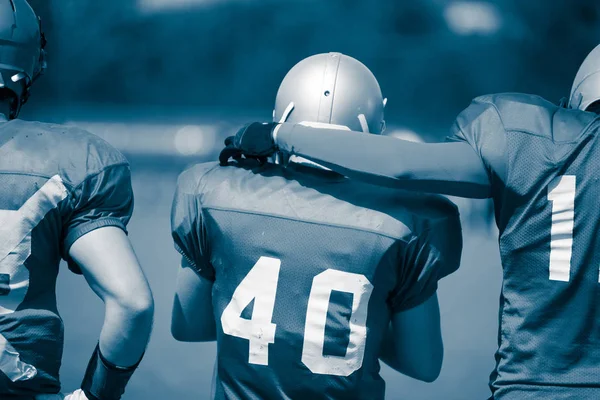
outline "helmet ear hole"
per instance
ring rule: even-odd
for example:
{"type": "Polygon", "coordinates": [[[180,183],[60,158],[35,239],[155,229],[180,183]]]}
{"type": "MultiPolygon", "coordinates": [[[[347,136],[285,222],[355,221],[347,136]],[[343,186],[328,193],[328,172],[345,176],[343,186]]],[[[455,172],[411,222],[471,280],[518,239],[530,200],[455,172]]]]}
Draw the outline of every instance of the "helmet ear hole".
{"type": "Polygon", "coordinates": [[[14,97],[14,95],[11,90],[4,88],[0,88],[0,101],[12,100],[14,97]]]}
{"type": "Polygon", "coordinates": [[[585,111],[592,112],[598,114],[600,114],[600,100],[597,100],[588,106],[585,111]]]}
{"type": "MultiPolygon", "coordinates": [[[[0,88],[0,104],[8,104],[8,113],[7,118],[11,119],[17,118],[20,107],[17,96],[12,90],[5,88],[0,88]]],[[[0,108],[0,112],[3,110],[0,108]]]]}

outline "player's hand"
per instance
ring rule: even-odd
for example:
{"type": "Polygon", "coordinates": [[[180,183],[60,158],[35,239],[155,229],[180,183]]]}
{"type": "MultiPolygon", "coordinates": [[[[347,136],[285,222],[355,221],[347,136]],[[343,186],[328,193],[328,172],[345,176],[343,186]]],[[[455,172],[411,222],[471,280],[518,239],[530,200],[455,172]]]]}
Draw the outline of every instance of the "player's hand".
{"type": "Polygon", "coordinates": [[[246,158],[252,158],[257,159],[262,162],[265,162],[267,157],[272,155],[276,152],[277,147],[273,139],[273,131],[278,123],[263,123],[255,122],[244,126],[233,136],[228,137],[225,141],[225,147],[221,152],[219,158],[221,165],[225,165],[230,158],[239,159],[243,156],[246,158]]]}

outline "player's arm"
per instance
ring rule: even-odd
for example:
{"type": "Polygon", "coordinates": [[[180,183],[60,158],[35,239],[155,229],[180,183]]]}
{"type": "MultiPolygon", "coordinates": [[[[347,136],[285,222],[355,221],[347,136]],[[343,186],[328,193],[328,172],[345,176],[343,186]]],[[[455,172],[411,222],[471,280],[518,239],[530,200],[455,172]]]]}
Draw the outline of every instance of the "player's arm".
{"type": "Polygon", "coordinates": [[[105,315],[99,342],[99,350],[106,360],[116,365],[126,367],[134,365],[140,360],[149,340],[153,317],[153,301],[151,291],[127,236],[123,230],[117,227],[108,226],[94,230],[75,241],[70,250],[70,257],[77,263],[90,287],[105,304],[105,315]]]}
{"type": "Polygon", "coordinates": [[[468,107],[459,114],[451,128],[449,141],[442,143],[415,143],[390,137],[296,125],[283,124],[273,129],[273,139],[280,150],[313,160],[349,177],[364,180],[370,183],[407,189],[473,198],[493,197],[492,187],[501,188],[506,178],[506,132],[499,111],[488,95],[474,99],[468,107]]]}
{"type": "Polygon", "coordinates": [[[119,400],[130,378],[141,360],[149,340],[153,317],[153,301],[151,291],[126,234],[126,227],[133,209],[133,197],[129,167],[125,164],[107,167],[103,170],[88,177],[73,190],[70,218],[65,230],[64,248],[70,269],[77,273],[82,273],[92,289],[102,300],[105,306],[105,316],[98,344],[91,357],[81,387],[89,400],[119,400]]]}
{"type": "Polygon", "coordinates": [[[441,334],[439,305],[437,296],[434,292],[432,296],[421,304],[415,307],[392,315],[391,323],[382,346],[380,359],[393,369],[410,377],[427,382],[433,382],[439,375],[443,359],[443,343],[441,334]]]}
{"type": "Polygon", "coordinates": [[[452,127],[450,141],[445,143],[415,143],[390,137],[294,124],[267,124],[253,123],[239,130],[236,135],[226,140],[226,148],[221,152],[220,160],[223,165],[229,158],[243,155],[251,157],[267,157],[277,150],[309,159],[351,178],[364,180],[371,184],[472,198],[492,198],[492,187],[497,179],[503,182],[506,173],[505,146],[506,136],[499,112],[486,96],[477,99],[458,116],[452,127]]]}
{"type": "Polygon", "coordinates": [[[216,327],[212,304],[212,293],[213,281],[207,279],[198,274],[194,268],[187,262],[186,258],[182,258],[182,263],[178,273],[175,297],[172,314],[171,331],[174,338],[179,341],[190,342],[199,342],[212,341],[216,340],[216,327]]]}
{"type": "Polygon", "coordinates": [[[380,355],[380,359],[394,369],[411,377],[428,382],[434,381],[439,375],[443,359],[443,344],[440,326],[440,314],[437,293],[438,281],[457,270],[460,264],[462,249],[462,231],[457,208],[445,218],[434,221],[430,228],[411,239],[402,249],[402,265],[399,274],[398,283],[389,300],[392,313],[391,322],[380,355]]]}
{"type": "Polygon", "coordinates": [[[176,290],[172,314],[171,331],[174,338],[179,341],[195,342],[216,340],[216,327],[212,304],[212,289],[215,276],[214,269],[210,263],[208,237],[203,221],[200,201],[196,193],[197,184],[196,176],[192,170],[188,170],[180,175],[173,201],[171,217],[172,236],[176,250],[182,255],[181,267],[178,272],[176,290]]]}
{"type": "Polygon", "coordinates": [[[463,142],[433,143],[416,143],[391,137],[330,129],[310,127],[298,124],[283,124],[276,129],[275,140],[280,150],[309,159],[351,178],[362,180],[379,185],[472,198],[488,198],[491,194],[489,179],[481,159],[469,143],[463,142]]]}

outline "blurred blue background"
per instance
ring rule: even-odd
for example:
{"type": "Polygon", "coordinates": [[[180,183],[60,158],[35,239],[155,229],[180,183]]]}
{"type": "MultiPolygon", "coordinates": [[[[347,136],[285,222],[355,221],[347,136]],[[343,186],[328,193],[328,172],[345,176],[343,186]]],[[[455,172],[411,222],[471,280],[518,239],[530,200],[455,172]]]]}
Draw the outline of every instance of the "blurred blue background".
{"type": "MultiPolygon", "coordinates": [[[[184,344],[175,342],[169,334],[170,310],[178,261],[170,237],[168,213],[177,175],[191,163],[215,159],[223,139],[244,121],[269,119],[277,87],[287,70],[303,58],[319,52],[340,51],[361,60],[375,73],[388,100],[387,115],[389,134],[414,140],[441,141],[456,114],[475,96],[490,92],[517,91],[539,94],[554,101],[568,95],[577,67],[600,38],[600,4],[595,0],[552,2],[545,0],[448,1],[339,0],[29,0],[41,17],[48,39],[49,67],[46,75],[37,82],[22,118],[78,125],[100,135],[124,152],[132,163],[136,208],[130,227],[130,235],[156,296],[155,332],[143,363],[129,386],[125,399],[208,399],[215,351],[214,344],[184,344]]],[[[497,312],[501,275],[495,228],[490,225],[491,210],[487,201],[458,201],[464,221],[465,242],[462,269],[442,282],[439,290],[446,354],[441,377],[432,384],[420,383],[383,368],[388,399],[484,399],[488,396],[487,381],[494,364],[497,329],[497,312]]],[[[63,271],[58,284],[59,306],[67,328],[62,377],[65,389],[77,388],[102,324],[103,306],[80,277],[63,271]]]]}

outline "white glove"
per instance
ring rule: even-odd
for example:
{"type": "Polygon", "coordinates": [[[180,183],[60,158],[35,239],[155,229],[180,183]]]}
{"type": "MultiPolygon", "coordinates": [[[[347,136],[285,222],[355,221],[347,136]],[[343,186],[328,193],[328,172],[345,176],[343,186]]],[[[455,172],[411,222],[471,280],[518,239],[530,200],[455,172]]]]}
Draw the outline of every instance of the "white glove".
{"type": "Polygon", "coordinates": [[[89,400],[85,394],[82,389],[78,389],[78,390],[66,395],[63,400],[89,400]]]}
{"type": "Polygon", "coordinates": [[[35,396],[35,400],[89,400],[81,389],[79,389],[71,393],[67,394],[58,393],[60,394],[43,394],[35,396]]]}

